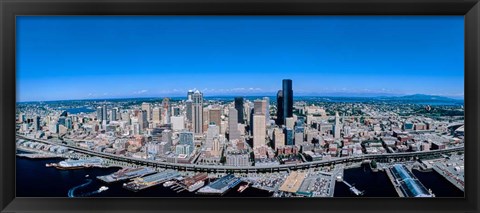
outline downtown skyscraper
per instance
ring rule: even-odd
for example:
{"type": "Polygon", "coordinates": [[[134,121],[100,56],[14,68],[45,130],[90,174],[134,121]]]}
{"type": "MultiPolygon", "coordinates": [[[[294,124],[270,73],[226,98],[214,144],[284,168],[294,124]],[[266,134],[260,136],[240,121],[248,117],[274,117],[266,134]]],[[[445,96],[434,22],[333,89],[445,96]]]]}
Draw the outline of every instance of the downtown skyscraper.
{"type": "Polygon", "coordinates": [[[235,97],[234,105],[237,112],[237,116],[238,122],[239,123],[243,124],[244,122],[244,101],[243,97],[235,97]]]}
{"type": "Polygon", "coordinates": [[[240,132],[238,128],[238,114],[236,109],[234,108],[230,108],[229,111],[229,118],[228,122],[229,134],[229,140],[241,139],[240,138],[240,132]]]}
{"type": "Polygon", "coordinates": [[[283,85],[282,84],[283,107],[284,125],[286,122],[286,118],[292,117],[293,115],[293,99],[292,80],[290,79],[283,79],[282,83],[283,85]]]}
{"type": "Polygon", "coordinates": [[[279,90],[277,94],[277,115],[276,124],[279,126],[281,126],[285,124],[284,119],[283,108],[283,91],[281,90],[279,90]]]}
{"type": "Polygon", "coordinates": [[[192,107],[192,122],[194,133],[198,134],[202,134],[203,132],[203,94],[199,91],[197,90],[193,93],[192,98],[192,102],[193,100],[192,107]]]}

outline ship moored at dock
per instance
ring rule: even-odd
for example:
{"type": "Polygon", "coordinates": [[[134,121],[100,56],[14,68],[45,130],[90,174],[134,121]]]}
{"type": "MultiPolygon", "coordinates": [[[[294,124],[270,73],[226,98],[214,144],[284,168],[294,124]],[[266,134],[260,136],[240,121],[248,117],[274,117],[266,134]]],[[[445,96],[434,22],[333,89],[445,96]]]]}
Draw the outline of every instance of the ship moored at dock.
{"type": "Polygon", "coordinates": [[[101,167],[103,163],[103,159],[98,157],[91,157],[93,158],[80,159],[74,160],[76,159],[69,159],[62,161],[61,161],[57,164],[51,164],[51,166],[53,166],[58,169],[66,170],[71,169],[76,169],[94,167],[101,167]]]}
{"type": "Polygon", "coordinates": [[[168,170],[170,171],[165,171],[147,176],[141,177],[136,178],[132,181],[123,185],[123,188],[133,191],[137,191],[150,187],[160,184],[172,179],[180,176],[179,172],[172,170],[168,170]]]}
{"type": "Polygon", "coordinates": [[[107,183],[111,183],[129,179],[133,178],[140,177],[154,173],[155,173],[155,170],[151,168],[147,167],[139,167],[137,168],[125,168],[118,171],[112,174],[104,176],[98,176],[97,179],[107,183]]]}

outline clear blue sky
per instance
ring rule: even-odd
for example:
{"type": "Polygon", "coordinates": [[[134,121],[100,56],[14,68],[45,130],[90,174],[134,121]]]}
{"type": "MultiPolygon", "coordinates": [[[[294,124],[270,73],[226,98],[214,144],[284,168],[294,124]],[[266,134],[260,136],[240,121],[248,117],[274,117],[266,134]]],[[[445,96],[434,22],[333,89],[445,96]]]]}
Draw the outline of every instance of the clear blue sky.
{"type": "Polygon", "coordinates": [[[463,97],[464,79],[464,16],[264,16],[99,16],[41,17],[17,17],[17,101],[86,99],[91,98],[186,96],[186,90],[195,88],[204,91],[205,96],[220,95],[276,94],[284,78],[292,78],[294,94],[334,94],[341,93],[364,94],[430,94],[454,97],[463,97]]]}

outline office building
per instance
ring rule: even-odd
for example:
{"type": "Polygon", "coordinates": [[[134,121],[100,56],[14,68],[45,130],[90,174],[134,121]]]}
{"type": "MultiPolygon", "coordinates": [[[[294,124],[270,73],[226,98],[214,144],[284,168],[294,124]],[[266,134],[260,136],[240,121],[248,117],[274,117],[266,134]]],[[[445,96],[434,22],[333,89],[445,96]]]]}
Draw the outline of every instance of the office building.
{"type": "Polygon", "coordinates": [[[284,122],[283,109],[283,94],[282,90],[279,90],[277,93],[277,113],[276,124],[279,126],[281,126],[285,124],[284,122]]]}
{"type": "Polygon", "coordinates": [[[213,146],[213,141],[215,137],[218,137],[219,133],[220,133],[219,128],[217,125],[211,124],[210,126],[209,124],[207,131],[205,147],[208,148],[212,148],[213,146]]]}
{"type": "Polygon", "coordinates": [[[293,117],[287,117],[285,120],[285,124],[287,128],[293,129],[295,124],[295,121],[293,117]]]}
{"type": "Polygon", "coordinates": [[[220,128],[221,120],[221,109],[219,108],[214,108],[209,110],[209,124],[213,124],[219,126],[220,128]]]}
{"type": "Polygon", "coordinates": [[[203,123],[202,130],[205,131],[206,131],[210,122],[209,119],[209,109],[207,108],[203,108],[203,123]]]}
{"type": "Polygon", "coordinates": [[[164,98],[162,101],[162,123],[164,124],[168,124],[172,123],[170,121],[171,112],[170,103],[170,99],[168,98],[164,98]]]}
{"type": "Polygon", "coordinates": [[[152,118],[152,122],[155,124],[161,124],[161,109],[160,107],[157,107],[153,108],[152,118]]]}
{"type": "Polygon", "coordinates": [[[171,126],[172,130],[178,131],[181,130],[185,129],[185,127],[184,116],[171,116],[170,121],[171,119],[171,126]]]}
{"type": "Polygon", "coordinates": [[[273,148],[276,149],[280,147],[286,146],[285,145],[285,135],[282,128],[275,128],[274,131],[273,138],[274,144],[273,142],[274,146],[273,148]]]}
{"type": "Polygon", "coordinates": [[[243,124],[244,122],[244,101],[243,97],[235,97],[234,106],[235,104],[235,110],[236,108],[238,115],[237,113],[238,122],[243,124]]]}
{"type": "Polygon", "coordinates": [[[266,100],[263,99],[261,100],[258,99],[254,101],[254,114],[257,114],[266,115],[266,104],[267,106],[266,100]]]}
{"type": "Polygon", "coordinates": [[[193,147],[194,143],[194,134],[191,132],[184,131],[179,133],[179,142],[177,143],[184,145],[189,145],[193,147]]]}
{"type": "Polygon", "coordinates": [[[192,96],[193,100],[193,104],[192,106],[193,110],[192,117],[192,124],[194,132],[194,133],[198,134],[202,134],[203,132],[203,95],[200,91],[196,90],[192,96]]]}
{"type": "Polygon", "coordinates": [[[336,112],[335,117],[334,133],[334,138],[336,139],[340,139],[340,135],[341,125],[339,120],[339,116],[338,112],[336,112]]]}
{"type": "Polygon", "coordinates": [[[236,139],[240,139],[240,132],[238,128],[238,118],[237,120],[238,113],[236,109],[234,108],[230,108],[229,111],[229,118],[228,122],[229,130],[229,140],[231,141],[236,139]]]}
{"type": "Polygon", "coordinates": [[[293,117],[293,95],[292,84],[292,80],[288,79],[284,79],[282,83],[283,85],[282,89],[283,105],[283,109],[284,123],[286,123],[285,119],[291,117],[293,117]]]}
{"type": "Polygon", "coordinates": [[[266,138],[266,136],[265,115],[259,114],[255,114],[253,117],[253,148],[256,148],[265,145],[266,143],[265,136],[266,138]]]}
{"type": "Polygon", "coordinates": [[[285,145],[295,145],[294,140],[294,133],[293,129],[287,128],[285,128],[285,145]]]}
{"type": "Polygon", "coordinates": [[[140,132],[143,133],[146,128],[147,130],[148,126],[148,122],[147,118],[148,120],[147,111],[145,110],[141,110],[138,115],[138,122],[140,126],[140,132]]]}
{"type": "Polygon", "coordinates": [[[110,115],[111,121],[117,121],[117,115],[118,109],[116,108],[112,108],[111,113],[111,117],[110,115]]]}
{"type": "Polygon", "coordinates": [[[103,119],[103,108],[100,106],[98,106],[96,110],[97,121],[101,122],[103,119]]]}
{"type": "Polygon", "coordinates": [[[108,121],[107,114],[107,107],[108,106],[104,105],[102,107],[102,122],[105,123],[106,123],[107,119],[108,121]]]}
{"type": "Polygon", "coordinates": [[[147,121],[153,120],[152,119],[152,105],[151,105],[148,103],[144,103],[146,102],[142,103],[142,105],[141,109],[145,111],[147,114],[146,113],[147,117],[147,121]]]}
{"type": "Polygon", "coordinates": [[[178,107],[174,107],[173,110],[173,116],[180,116],[180,108],[178,107]]]}
{"type": "Polygon", "coordinates": [[[262,109],[266,117],[266,124],[267,126],[270,122],[270,99],[268,97],[264,97],[263,99],[264,101],[264,105],[261,107],[265,107],[262,109]]]}
{"type": "Polygon", "coordinates": [[[186,117],[189,122],[192,122],[193,106],[193,100],[187,100],[186,103],[186,117]]]}
{"type": "Polygon", "coordinates": [[[40,116],[35,116],[34,119],[34,130],[37,131],[41,130],[41,125],[40,116]]]}
{"type": "Polygon", "coordinates": [[[187,100],[193,100],[193,96],[194,92],[193,90],[189,90],[187,93],[187,100]]]}

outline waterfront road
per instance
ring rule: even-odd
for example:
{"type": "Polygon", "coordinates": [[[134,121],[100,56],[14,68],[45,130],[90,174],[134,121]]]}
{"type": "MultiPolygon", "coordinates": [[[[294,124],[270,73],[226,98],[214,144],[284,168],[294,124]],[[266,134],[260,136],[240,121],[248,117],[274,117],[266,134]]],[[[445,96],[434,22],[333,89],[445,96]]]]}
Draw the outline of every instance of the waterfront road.
{"type": "Polygon", "coordinates": [[[326,166],[340,163],[357,162],[367,160],[375,160],[381,162],[387,162],[391,160],[399,160],[415,158],[432,158],[441,156],[441,155],[450,153],[464,151],[464,147],[462,146],[454,147],[440,150],[436,150],[412,152],[396,153],[374,154],[366,154],[354,156],[341,157],[317,161],[297,163],[297,164],[262,166],[246,166],[242,167],[224,166],[214,165],[216,166],[206,165],[185,164],[165,162],[145,159],[134,158],[106,153],[85,149],[61,143],[53,142],[46,140],[32,138],[20,135],[17,135],[18,138],[54,145],[60,145],[69,148],[70,150],[86,154],[124,162],[132,163],[140,165],[185,171],[204,172],[229,172],[240,173],[263,172],[274,172],[304,169],[326,166]]]}

